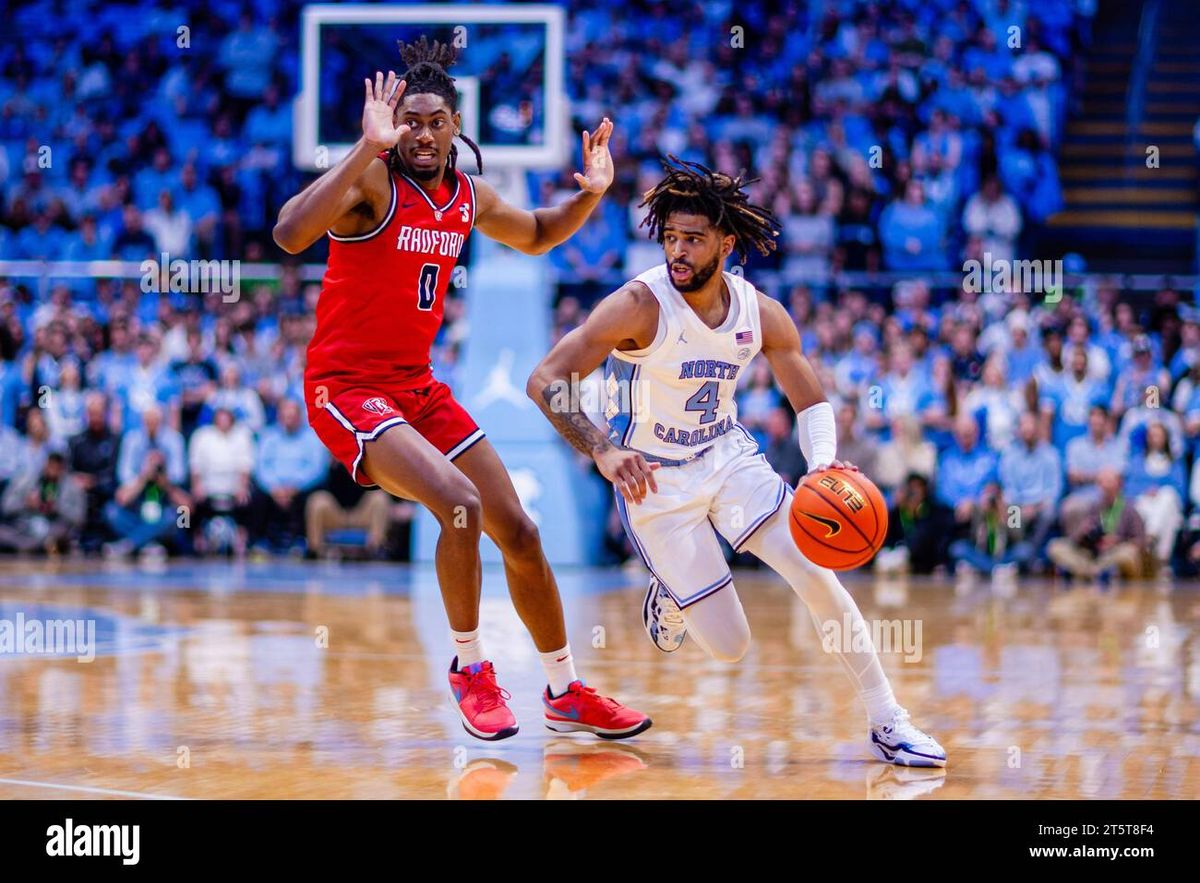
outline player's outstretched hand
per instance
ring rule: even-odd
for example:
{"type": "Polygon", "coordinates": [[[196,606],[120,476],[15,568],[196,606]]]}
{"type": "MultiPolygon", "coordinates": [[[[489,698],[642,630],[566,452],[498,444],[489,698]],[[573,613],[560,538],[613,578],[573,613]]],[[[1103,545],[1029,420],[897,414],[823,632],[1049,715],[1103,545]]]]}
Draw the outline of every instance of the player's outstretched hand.
{"type": "Polygon", "coordinates": [[[858,467],[848,461],[841,461],[835,459],[826,464],[817,463],[810,467],[809,474],[830,469],[843,469],[849,471],[859,471],[858,467]]]}
{"type": "Polygon", "coordinates": [[[657,493],[658,488],[653,473],[662,465],[658,463],[648,463],[642,455],[636,452],[617,448],[612,448],[594,457],[598,468],[602,475],[613,484],[627,501],[640,505],[648,492],[657,493]]]}
{"type": "Polygon", "coordinates": [[[585,130],[582,134],[583,174],[575,173],[574,178],[583,191],[600,194],[607,190],[614,178],[613,162],[607,145],[613,130],[613,122],[606,116],[598,128],[591,134],[585,130]]]}
{"type": "Polygon", "coordinates": [[[362,124],[364,137],[367,142],[382,149],[388,149],[395,145],[403,129],[394,125],[394,111],[408,83],[398,79],[394,71],[389,71],[385,82],[382,72],[376,71],[374,83],[368,78],[364,79],[366,90],[362,124]]]}

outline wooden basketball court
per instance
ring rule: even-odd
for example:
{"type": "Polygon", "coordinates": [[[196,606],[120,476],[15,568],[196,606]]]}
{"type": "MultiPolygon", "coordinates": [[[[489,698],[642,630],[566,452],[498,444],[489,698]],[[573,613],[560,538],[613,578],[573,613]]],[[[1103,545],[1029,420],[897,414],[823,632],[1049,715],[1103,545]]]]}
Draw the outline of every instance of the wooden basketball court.
{"type": "Polygon", "coordinates": [[[94,660],[10,652],[0,654],[0,798],[1014,798],[1194,798],[1200,794],[1200,600],[1192,584],[1076,588],[1024,580],[1009,598],[982,579],[970,590],[922,579],[882,582],[851,574],[845,580],[869,622],[886,622],[909,639],[882,657],[899,699],[950,754],[946,771],[907,770],[867,759],[864,715],[836,659],[826,653],[802,603],[769,571],[743,571],[734,577],[756,637],[748,657],[735,666],[712,662],[691,642],[671,656],[656,651],[642,631],[639,608],[645,581],[641,570],[560,570],[570,636],[583,678],[653,716],[654,728],[631,741],[614,743],[547,732],[540,720],[541,675],[536,653],[508,601],[500,570],[485,570],[483,636],[523,729],[514,738],[492,745],[466,735],[448,703],[446,629],[432,568],[369,564],[177,562],[155,569],[90,562],[35,563],[10,560],[0,564],[0,621],[81,619],[95,626],[94,660]]]}

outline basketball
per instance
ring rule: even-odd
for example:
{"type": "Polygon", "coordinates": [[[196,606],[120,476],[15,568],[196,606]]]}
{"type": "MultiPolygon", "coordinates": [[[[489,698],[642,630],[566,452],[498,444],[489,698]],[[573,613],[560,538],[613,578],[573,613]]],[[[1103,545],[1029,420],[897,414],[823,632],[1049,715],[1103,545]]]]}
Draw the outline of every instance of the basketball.
{"type": "Polygon", "coordinates": [[[837,571],[854,569],[868,563],[880,548],[887,532],[888,520],[886,504],[877,486],[861,472],[841,469],[831,469],[807,475],[797,486],[790,509],[789,526],[794,542],[807,558],[818,565],[837,571]]]}

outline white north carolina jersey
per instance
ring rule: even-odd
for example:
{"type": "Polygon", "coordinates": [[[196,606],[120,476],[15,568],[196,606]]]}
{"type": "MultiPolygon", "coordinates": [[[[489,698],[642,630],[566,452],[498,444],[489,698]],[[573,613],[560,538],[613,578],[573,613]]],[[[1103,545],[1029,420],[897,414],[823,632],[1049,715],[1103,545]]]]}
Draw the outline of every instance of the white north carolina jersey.
{"type": "Polygon", "coordinates": [[[634,351],[613,350],[607,361],[604,381],[609,437],[613,442],[663,461],[681,461],[695,457],[737,426],[736,390],[739,376],[761,348],[762,335],[756,289],[742,277],[728,272],[723,273],[730,295],[730,309],[724,322],[717,329],[707,327],[671,282],[665,262],[635,277],[652,291],[660,306],[657,335],[648,348],[634,351]]]}

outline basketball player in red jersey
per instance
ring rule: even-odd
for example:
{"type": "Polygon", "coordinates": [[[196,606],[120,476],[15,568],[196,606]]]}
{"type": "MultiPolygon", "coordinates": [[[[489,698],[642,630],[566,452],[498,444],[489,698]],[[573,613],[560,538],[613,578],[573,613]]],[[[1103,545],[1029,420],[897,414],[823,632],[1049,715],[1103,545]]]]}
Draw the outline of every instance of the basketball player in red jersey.
{"type": "Polygon", "coordinates": [[[435,565],[456,651],[448,676],[464,728],[479,739],[498,740],[516,734],[518,727],[477,633],[481,587],[480,532],[485,532],[501,550],[511,597],[542,658],[549,684],[542,697],[546,727],[560,731],[587,731],[606,738],[626,738],[648,729],[651,719],[597,693],[576,677],[557,588],[534,525],[522,508],[506,468],[480,428],[431,371],[430,349],[440,325],[452,269],[472,228],[527,254],[542,254],[571,236],[593,211],[614,176],[607,144],[613,127],[606,118],[593,134],[583,133],[584,171],[574,176],[581,190],[560,206],[526,211],[507,204],[487,182],[456,169],[455,137],[462,138],[479,157],[478,148],[462,134],[456,90],[447,70],[456,60],[451,46],[421,41],[399,47],[408,71],[366,81],[362,137],[341,163],[282,206],[273,238],[288,253],[299,253],[327,234],[330,240],[328,264],[317,308],[317,328],[308,349],[305,390],[310,426],[359,483],[424,503],[440,523],[435,565]]]}

